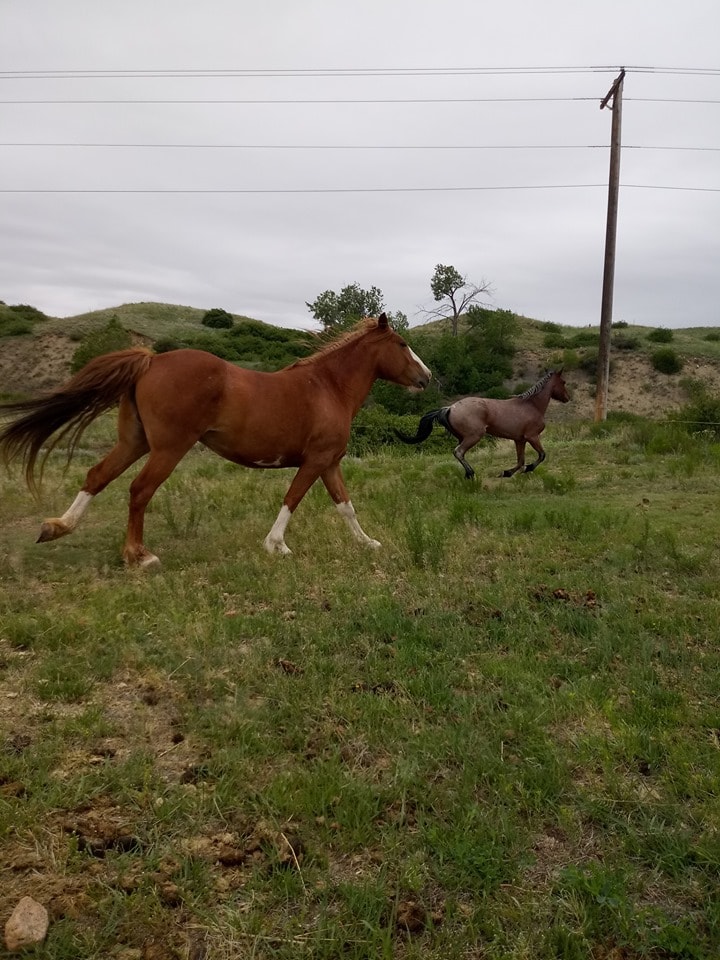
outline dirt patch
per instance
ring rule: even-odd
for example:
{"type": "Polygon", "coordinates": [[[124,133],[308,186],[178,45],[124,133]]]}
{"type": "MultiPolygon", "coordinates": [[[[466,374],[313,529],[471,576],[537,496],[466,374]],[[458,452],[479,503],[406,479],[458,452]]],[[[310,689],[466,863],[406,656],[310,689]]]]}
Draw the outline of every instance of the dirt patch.
{"type": "MultiPolygon", "coordinates": [[[[72,358],[79,345],[78,341],[62,334],[45,333],[37,336],[7,338],[0,342],[0,393],[34,395],[52,390],[70,377],[72,358]]],[[[149,338],[131,331],[132,346],[149,346],[152,342],[149,338]]]]}

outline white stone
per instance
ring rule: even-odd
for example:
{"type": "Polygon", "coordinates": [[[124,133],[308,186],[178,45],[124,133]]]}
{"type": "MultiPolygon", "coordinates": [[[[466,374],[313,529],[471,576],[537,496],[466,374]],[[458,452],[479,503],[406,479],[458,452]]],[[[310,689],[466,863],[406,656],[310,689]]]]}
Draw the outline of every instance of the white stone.
{"type": "Polygon", "coordinates": [[[49,924],[48,912],[44,906],[29,896],[25,896],[17,904],[5,926],[5,941],[7,950],[13,952],[40,943],[45,939],[49,924]]]}

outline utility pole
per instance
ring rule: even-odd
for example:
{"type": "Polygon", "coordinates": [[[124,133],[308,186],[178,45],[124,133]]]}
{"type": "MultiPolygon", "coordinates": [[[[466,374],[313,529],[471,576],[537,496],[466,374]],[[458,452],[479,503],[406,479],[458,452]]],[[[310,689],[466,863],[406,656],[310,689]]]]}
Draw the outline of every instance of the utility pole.
{"type": "Polygon", "coordinates": [[[595,416],[595,421],[605,421],[607,414],[607,406],[609,375],[616,241],[621,143],[622,88],[626,70],[622,69],[608,93],[600,104],[600,109],[608,107],[612,112],[610,163],[606,235],[598,359],[595,416]]]}

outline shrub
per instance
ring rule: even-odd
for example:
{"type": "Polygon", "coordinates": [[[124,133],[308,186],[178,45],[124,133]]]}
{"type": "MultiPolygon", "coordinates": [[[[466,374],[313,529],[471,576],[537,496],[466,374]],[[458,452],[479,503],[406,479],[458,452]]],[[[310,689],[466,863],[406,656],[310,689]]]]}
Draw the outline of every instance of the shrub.
{"type": "Polygon", "coordinates": [[[25,304],[9,305],[9,310],[26,320],[33,322],[47,320],[47,316],[40,310],[30,305],[25,304]]]}
{"type": "Polygon", "coordinates": [[[677,354],[672,348],[660,348],[653,353],[651,357],[652,366],[658,371],[665,374],[674,374],[680,372],[683,366],[683,362],[677,354]]]}
{"type": "Polygon", "coordinates": [[[115,315],[104,328],[92,331],[83,337],[71,360],[71,372],[76,372],[95,357],[112,351],[126,349],[131,345],[130,333],[122,326],[115,315]]]}
{"type": "Polygon", "coordinates": [[[551,333],[546,333],[543,339],[543,346],[549,349],[557,349],[565,347],[567,341],[565,336],[561,333],[549,332],[551,333]]]}
{"type": "Polygon", "coordinates": [[[32,333],[32,326],[31,322],[20,317],[6,316],[0,316],[0,337],[9,337],[25,335],[32,333]]]}
{"type": "Polygon", "coordinates": [[[540,323],[540,330],[541,330],[547,333],[555,333],[553,334],[561,333],[561,328],[559,324],[549,321],[540,323]]]}
{"type": "Polygon", "coordinates": [[[720,341],[720,331],[713,330],[706,334],[703,339],[710,342],[715,342],[720,341]]]}
{"type": "Polygon", "coordinates": [[[615,321],[611,323],[611,329],[624,329],[628,327],[628,322],[621,320],[619,321],[615,321]]]}
{"type": "Polygon", "coordinates": [[[690,433],[697,433],[708,432],[720,440],[720,396],[712,396],[706,389],[701,388],[694,392],[694,397],[689,404],[678,411],[678,420],[682,422],[690,433]]]}
{"type": "Polygon", "coordinates": [[[614,349],[627,351],[639,349],[640,344],[638,337],[620,335],[612,338],[612,346],[614,349]]]}
{"type": "Polygon", "coordinates": [[[667,328],[658,328],[648,333],[647,338],[648,340],[655,343],[668,343],[672,341],[674,335],[672,330],[667,328]]]}
{"type": "Polygon", "coordinates": [[[205,326],[215,329],[231,329],[234,325],[233,316],[221,308],[212,308],[206,312],[202,319],[201,323],[205,326]]]}
{"type": "Polygon", "coordinates": [[[186,344],[172,337],[165,337],[157,340],[153,345],[154,352],[158,354],[168,352],[186,347],[186,344]]]}

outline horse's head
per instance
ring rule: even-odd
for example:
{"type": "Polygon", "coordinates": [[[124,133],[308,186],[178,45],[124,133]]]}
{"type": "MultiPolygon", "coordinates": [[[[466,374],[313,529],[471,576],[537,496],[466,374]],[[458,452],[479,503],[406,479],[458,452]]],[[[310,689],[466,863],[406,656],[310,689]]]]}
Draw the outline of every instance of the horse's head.
{"type": "Polygon", "coordinates": [[[569,402],[571,398],[568,392],[565,381],[562,376],[563,368],[552,372],[551,398],[555,400],[564,403],[569,402]]]}
{"type": "Polygon", "coordinates": [[[377,373],[379,378],[416,390],[421,390],[428,386],[431,376],[431,371],[415,353],[401,336],[391,329],[386,313],[382,313],[378,319],[376,329],[380,335],[377,339],[378,346],[377,373]]]}

